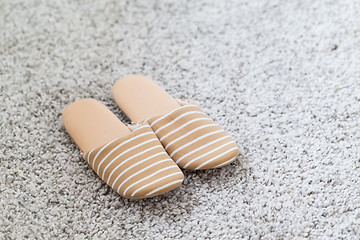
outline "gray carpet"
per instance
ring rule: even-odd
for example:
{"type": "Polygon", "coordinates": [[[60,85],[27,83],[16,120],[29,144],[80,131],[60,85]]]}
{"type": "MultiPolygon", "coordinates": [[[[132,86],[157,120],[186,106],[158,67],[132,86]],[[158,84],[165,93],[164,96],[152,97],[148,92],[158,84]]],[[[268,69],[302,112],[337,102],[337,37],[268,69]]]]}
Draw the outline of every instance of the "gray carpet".
{"type": "Polygon", "coordinates": [[[1,119],[0,172],[0,239],[237,239],[241,238],[286,239],[298,238],[335,239],[355,239],[360,237],[360,4],[357,0],[334,1],[273,1],[267,0],[243,1],[59,1],[11,1],[1,0],[0,5],[0,115],[1,119]],[[133,73],[141,74],[153,79],[176,98],[189,98],[197,103],[235,138],[243,151],[236,162],[222,169],[193,172],[185,171],[186,180],[179,189],[151,199],[132,201],[122,198],[102,182],[80,156],[79,152],[66,132],[61,119],[61,112],[66,105],[80,98],[92,97],[104,103],[123,120],[127,121],[117,108],[111,96],[111,86],[118,78],[133,73]]]}

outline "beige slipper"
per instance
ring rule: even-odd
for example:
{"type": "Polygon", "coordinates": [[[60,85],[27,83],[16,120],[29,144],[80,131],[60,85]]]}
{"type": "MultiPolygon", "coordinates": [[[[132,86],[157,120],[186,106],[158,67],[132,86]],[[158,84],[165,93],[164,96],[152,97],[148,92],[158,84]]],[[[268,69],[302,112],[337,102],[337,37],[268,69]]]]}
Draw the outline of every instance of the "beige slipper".
{"type": "Polygon", "coordinates": [[[145,198],[150,197],[164,193],[177,187],[182,183],[184,176],[179,168],[164,150],[158,139],[149,125],[145,123],[127,127],[105,106],[99,102],[93,99],[83,99],[73,103],[66,107],[63,113],[63,122],[68,132],[80,149],[82,157],[87,161],[100,178],[122,196],[128,198],[145,198]]]}
{"type": "Polygon", "coordinates": [[[135,123],[142,124],[147,122],[152,128],[170,157],[182,168],[195,170],[200,169],[218,168],[231,163],[237,158],[239,151],[237,144],[224,130],[213,121],[197,106],[193,103],[186,101],[176,100],[168,94],[159,86],[154,82],[144,77],[136,75],[131,75],[118,80],[113,87],[113,95],[116,102],[122,111],[135,123]]]}

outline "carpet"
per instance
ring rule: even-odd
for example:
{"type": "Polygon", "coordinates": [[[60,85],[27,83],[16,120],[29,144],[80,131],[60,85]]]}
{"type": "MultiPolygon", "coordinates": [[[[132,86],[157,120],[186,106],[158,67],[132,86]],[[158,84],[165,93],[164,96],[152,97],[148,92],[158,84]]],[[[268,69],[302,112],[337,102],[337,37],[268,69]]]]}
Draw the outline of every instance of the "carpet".
{"type": "Polygon", "coordinates": [[[2,0],[0,4],[0,128],[1,134],[0,159],[0,239],[289,239],[313,238],[318,239],[356,239],[360,236],[360,2],[355,0],[293,1],[278,0],[230,1],[84,1],[10,1],[2,0]],[[78,99],[92,97],[107,105],[121,120],[129,122],[117,107],[111,95],[112,84],[121,77],[133,73],[144,75],[154,80],[176,98],[191,99],[234,137],[242,150],[237,162],[220,169],[201,171],[184,171],[185,181],[181,187],[164,195],[144,200],[129,200],[122,198],[101,181],[81,157],[78,150],[66,132],[61,119],[61,113],[65,106],[78,99]]]}

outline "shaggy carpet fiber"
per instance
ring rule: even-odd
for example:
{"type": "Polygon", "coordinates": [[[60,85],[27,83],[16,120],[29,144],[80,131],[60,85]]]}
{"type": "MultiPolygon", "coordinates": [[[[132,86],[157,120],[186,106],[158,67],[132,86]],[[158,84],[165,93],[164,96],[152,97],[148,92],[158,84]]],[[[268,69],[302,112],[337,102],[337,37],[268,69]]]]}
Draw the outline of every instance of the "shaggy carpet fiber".
{"type": "Polygon", "coordinates": [[[85,1],[12,1],[0,0],[0,140],[0,239],[257,239],[289,239],[298,238],[335,239],[359,239],[360,233],[360,2],[355,0],[288,1],[284,0],[224,1],[85,1]],[[237,162],[221,169],[201,171],[184,171],[186,179],[181,187],[164,195],[144,200],[128,200],[121,197],[103,182],[80,156],[79,151],[65,130],[61,118],[63,108],[77,99],[92,97],[104,103],[123,121],[128,121],[117,107],[111,95],[112,84],[119,78],[132,73],[144,75],[154,80],[176,98],[188,98],[196,102],[234,137],[242,150],[237,162]]]}

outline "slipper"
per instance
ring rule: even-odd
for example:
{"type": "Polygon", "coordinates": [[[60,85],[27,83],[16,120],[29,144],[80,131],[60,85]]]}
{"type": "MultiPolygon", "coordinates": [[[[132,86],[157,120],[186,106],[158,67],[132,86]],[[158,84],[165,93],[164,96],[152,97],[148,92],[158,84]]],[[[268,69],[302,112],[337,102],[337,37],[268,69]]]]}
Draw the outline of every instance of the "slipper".
{"type": "Polygon", "coordinates": [[[154,82],[144,77],[136,75],[131,75],[118,80],[113,87],[113,95],[116,102],[120,108],[128,117],[132,122],[142,124],[146,122],[150,125],[171,158],[182,168],[194,170],[216,168],[224,166],[229,164],[237,158],[239,151],[238,146],[234,140],[218,125],[213,121],[196,105],[186,100],[177,100],[168,94],[159,86],[154,82]]]}
{"type": "Polygon", "coordinates": [[[65,108],[62,116],[65,127],[68,132],[81,151],[81,155],[88,163],[102,180],[122,196],[131,199],[150,197],[164,193],[178,187],[182,182],[184,178],[183,174],[179,168],[164,150],[158,139],[151,128],[147,123],[139,124],[135,126],[126,126],[105,106],[99,102],[93,99],[82,99],[71,104],[65,108]]]}

